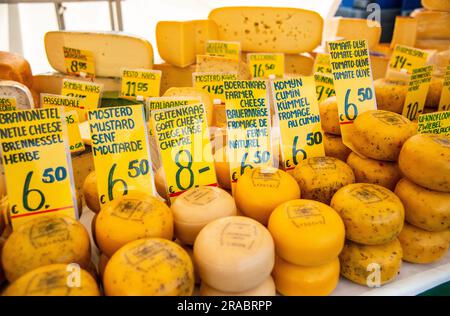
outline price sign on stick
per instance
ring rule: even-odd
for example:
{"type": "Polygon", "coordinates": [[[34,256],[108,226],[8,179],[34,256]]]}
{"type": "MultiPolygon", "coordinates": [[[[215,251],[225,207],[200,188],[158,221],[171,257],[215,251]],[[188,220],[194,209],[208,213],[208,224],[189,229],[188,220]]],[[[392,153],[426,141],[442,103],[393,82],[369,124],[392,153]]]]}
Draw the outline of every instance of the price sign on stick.
{"type": "Polygon", "coordinates": [[[206,42],[206,55],[231,59],[239,62],[240,56],[240,52],[241,48],[240,46],[240,42],[218,41],[214,40],[210,40],[206,42]]]}
{"type": "Polygon", "coordinates": [[[67,47],[63,47],[64,61],[66,69],[66,73],[70,75],[85,77],[90,78],[95,78],[95,63],[92,51],[78,49],[67,47]]]}
{"type": "Polygon", "coordinates": [[[161,76],[162,72],[158,70],[134,69],[123,69],[122,73],[121,96],[127,98],[134,99],[142,101],[149,97],[158,97],[160,92],[160,88],[161,76]]]}
{"type": "Polygon", "coordinates": [[[247,55],[247,61],[248,65],[252,78],[263,78],[267,79],[274,75],[276,79],[277,78],[284,78],[284,54],[280,53],[273,53],[269,54],[263,53],[252,53],[247,55]]]}
{"type": "Polygon", "coordinates": [[[227,73],[193,73],[193,86],[204,90],[208,92],[213,100],[221,100],[221,102],[225,102],[224,89],[224,80],[237,80],[237,74],[227,73]]]}
{"type": "Polygon", "coordinates": [[[79,99],[82,99],[84,104],[78,107],[83,111],[79,111],[79,115],[80,121],[85,121],[85,114],[87,110],[94,109],[98,107],[102,94],[103,85],[91,82],[81,81],[74,80],[65,78],[67,79],[63,79],[61,95],[79,99]]]}
{"type": "Polygon", "coordinates": [[[426,66],[422,67],[413,69],[408,86],[408,91],[406,95],[405,101],[402,113],[403,116],[407,117],[410,121],[416,120],[418,115],[422,114],[424,108],[427,95],[431,81],[433,66],[426,66]]]}

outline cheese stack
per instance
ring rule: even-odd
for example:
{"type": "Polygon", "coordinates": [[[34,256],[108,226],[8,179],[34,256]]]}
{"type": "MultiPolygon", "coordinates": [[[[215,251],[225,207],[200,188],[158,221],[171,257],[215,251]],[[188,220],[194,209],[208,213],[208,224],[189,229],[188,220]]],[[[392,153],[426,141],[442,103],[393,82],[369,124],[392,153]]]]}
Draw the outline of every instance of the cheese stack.
{"type": "Polygon", "coordinates": [[[306,296],[315,295],[328,295],[336,288],[339,278],[340,266],[338,256],[344,245],[345,231],[343,222],[337,213],[330,207],[320,202],[303,199],[295,199],[279,205],[272,213],[269,220],[268,228],[275,242],[276,257],[274,269],[272,273],[278,293],[285,295],[302,295],[306,296]]]}
{"type": "Polygon", "coordinates": [[[403,250],[403,260],[414,263],[430,263],[441,259],[447,252],[449,246],[447,238],[450,226],[450,137],[442,135],[418,134],[407,140],[403,146],[399,158],[399,166],[405,178],[400,180],[395,189],[395,193],[399,196],[405,208],[405,225],[399,237],[403,250]]]}

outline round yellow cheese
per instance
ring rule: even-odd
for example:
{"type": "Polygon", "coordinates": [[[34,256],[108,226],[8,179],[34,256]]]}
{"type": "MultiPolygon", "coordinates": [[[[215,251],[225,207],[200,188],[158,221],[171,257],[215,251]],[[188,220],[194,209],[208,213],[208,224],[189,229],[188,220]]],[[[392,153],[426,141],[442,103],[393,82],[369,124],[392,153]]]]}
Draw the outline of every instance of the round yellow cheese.
{"type": "Polygon", "coordinates": [[[2,295],[5,296],[100,296],[100,292],[97,283],[90,273],[78,267],[65,264],[51,264],[31,270],[19,278],[9,285],[2,295]]]}
{"type": "Polygon", "coordinates": [[[276,291],[275,284],[273,279],[270,275],[262,283],[251,289],[246,291],[238,292],[226,292],[218,290],[214,288],[203,282],[201,283],[200,290],[200,295],[203,296],[276,296],[276,291]]]}
{"type": "Polygon", "coordinates": [[[181,194],[174,202],[171,206],[174,219],[175,235],[183,244],[193,245],[198,234],[203,227],[210,222],[216,219],[223,217],[236,215],[236,205],[232,196],[227,192],[220,188],[207,186],[199,186],[201,187],[192,188],[181,194]]]}
{"type": "Polygon", "coordinates": [[[450,192],[450,137],[442,135],[422,134],[418,134],[406,141],[401,151],[399,158],[399,167],[403,174],[410,180],[419,185],[429,189],[444,192],[450,192]]]}
{"type": "Polygon", "coordinates": [[[430,83],[429,89],[427,95],[425,105],[426,107],[437,108],[439,105],[441,95],[443,86],[443,79],[441,78],[433,78],[430,83]]]}
{"type": "Polygon", "coordinates": [[[158,237],[171,240],[173,236],[173,216],[169,207],[164,203],[155,197],[139,192],[131,192],[106,204],[101,210],[96,221],[95,233],[97,242],[100,249],[106,255],[110,257],[121,247],[127,243],[141,238],[158,237]]]}
{"type": "Polygon", "coordinates": [[[109,256],[108,258],[104,253],[100,253],[98,264],[98,273],[101,279],[103,279],[104,272],[107,264],[109,260],[109,256]]]}
{"type": "Polygon", "coordinates": [[[289,262],[297,265],[312,266],[321,265],[329,262],[336,258],[342,249],[345,237],[345,231],[343,221],[336,212],[330,207],[322,203],[316,201],[299,199],[283,203],[276,208],[270,217],[269,221],[268,228],[274,240],[276,252],[280,257],[289,262]]]}
{"type": "Polygon", "coordinates": [[[353,132],[351,140],[356,150],[363,155],[370,158],[378,160],[397,161],[398,156],[405,141],[416,133],[416,126],[406,118],[399,114],[386,111],[376,110],[370,110],[359,115],[353,123],[353,132]]]}
{"type": "Polygon", "coordinates": [[[275,168],[264,167],[260,168],[248,169],[239,178],[237,182],[234,194],[237,206],[241,212],[267,226],[270,215],[275,208],[282,203],[291,200],[300,198],[300,189],[294,177],[284,171],[275,168]]]}
{"type": "Polygon", "coordinates": [[[54,263],[78,263],[84,268],[88,267],[90,263],[90,243],[88,233],[82,224],[71,218],[55,214],[51,216],[41,216],[26,222],[17,229],[14,230],[7,240],[4,246],[2,256],[2,262],[6,277],[10,282],[14,281],[27,272],[39,267],[54,263]]]}
{"type": "Polygon", "coordinates": [[[78,218],[81,218],[83,211],[82,195],[77,189],[76,193],[77,209],[78,218]]]}
{"type": "Polygon", "coordinates": [[[91,171],[85,179],[82,189],[84,198],[87,206],[90,210],[96,213],[98,213],[99,212],[101,207],[100,204],[97,185],[96,175],[95,171],[91,171]]]}
{"type": "Polygon", "coordinates": [[[154,181],[155,183],[155,187],[159,195],[166,200],[168,199],[167,191],[166,186],[165,174],[164,169],[163,167],[159,167],[155,173],[155,177],[154,181]]]}
{"type": "Polygon", "coordinates": [[[333,197],[330,206],[338,212],[344,222],[346,231],[346,238],[355,242],[368,245],[375,245],[387,243],[395,239],[402,229],[404,220],[404,208],[399,198],[391,191],[381,186],[372,184],[359,183],[346,186],[339,190],[333,197]]]}
{"type": "Polygon", "coordinates": [[[159,238],[149,238],[132,241],[121,248],[109,259],[104,272],[103,282],[105,294],[109,296],[185,296],[192,295],[194,287],[194,275],[192,262],[189,256],[182,247],[171,241],[159,238]]]}
{"type": "Polygon", "coordinates": [[[408,89],[407,81],[402,81],[390,80],[383,78],[381,78],[374,81],[374,87],[377,103],[378,109],[381,110],[389,111],[401,114],[402,112],[408,89]]]}
{"type": "Polygon", "coordinates": [[[325,155],[329,157],[333,157],[341,160],[345,162],[346,161],[348,156],[351,152],[351,151],[348,147],[343,144],[342,139],[340,136],[335,135],[327,133],[323,133],[323,141],[325,153],[325,155]]]}
{"type": "Polygon", "coordinates": [[[98,214],[96,214],[92,217],[91,224],[91,229],[92,239],[96,247],[99,248],[98,245],[96,238],[96,221],[98,217],[98,214]]]}
{"type": "Polygon", "coordinates": [[[337,257],[328,263],[316,266],[301,266],[290,263],[277,256],[272,274],[275,281],[276,288],[280,294],[291,296],[326,296],[333,292],[337,285],[339,280],[340,268],[339,260],[337,257]]]}
{"type": "Polygon", "coordinates": [[[335,95],[325,100],[319,104],[320,118],[323,131],[332,134],[337,135],[341,135],[339,120],[337,101],[335,95]]]}
{"type": "Polygon", "coordinates": [[[397,183],[401,177],[401,173],[397,163],[396,162],[392,162],[376,160],[368,158],[364,158],[355,153],[351,153],[347,159],[347,163],[352,169],[354,173],[356,183],[366,183],[377,184],[389,189],[390,190],[394,190],[397,183]]]}
{"type": "Polygon", "coordinates": [[[403,204],[405,209],[405,218],[407,222],[415,226],[428,231],[442,231],[450,228],[450,193],[435,191],[433,191],[417,185],[405,178],[403,178],[398,183],[395,189],[395,193],[399,197],[403,204]]]}
{"type": "Polygon", "coordinates": [[[200,232],[194,244],[194,258],[197,265],[199,274],[202,281],[214,288],[226,292],[241,292],[249,290],[255,287],[264,281],[270,274],[274,264],[274,247],[273,240],[268,230],[258,222],[250,218],[238,216],[231,216],[216,220],[206,225],[200,232]]]}
{"type": "Polygon", "coordinates": [[[355,182],[355,177],[351,168],[344,162],[338,159],[331,157],[311,157],[296,166],[293,172],[293,175],[300,187],[302,198],[319,201],[326,204],[330,203],[332,197],[338,189],[344,186],[355,182]]]}
{"type": "Polygon", "coordinates": [[[198,269],[196,265],[196,263],[194,259],[193,247],[190,245],[183,244],[180,240],[176,239],[175,242],[176,243],[180,245],[188,254],[193,264],[195,285],[196,284],[200,284],[201,279],[198,273],[198,269]]]}
{"type": "Polygon", "coordinates": [[[449,246],[446,231],[438,232],[429,232],[405,223],[404,227],[398,238],[401,244],[403,251],[403,260],[408,262],[425,264],[434,262],[440,260],[447,253],[449,246]]]}
{"type": "Polygon", "coordinates": [[[214,157],[214,162],[217,179],[219,186],[224,189],[230,190],[231,188],[230,165],[228,161],[227,151],[226,146],[215,150],[214,157]]]}

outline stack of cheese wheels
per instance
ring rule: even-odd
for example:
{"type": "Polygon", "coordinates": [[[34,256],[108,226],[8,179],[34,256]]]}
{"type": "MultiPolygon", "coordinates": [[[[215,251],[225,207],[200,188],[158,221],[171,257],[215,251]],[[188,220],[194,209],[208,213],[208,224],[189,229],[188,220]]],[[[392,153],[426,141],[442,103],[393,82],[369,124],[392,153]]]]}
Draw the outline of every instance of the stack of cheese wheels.
{"type": "Polygon", "coordinates": [[[450,137],[442,135],[417,134],[406,141],[402,148],[399,158],[399,166],[405,177],[398,182],[395,192],[401,200],[405,208],[405,225],[399,237],[403,250],[403,260],[414,263],[430,263],[438,260],[445,256],[449,246],[447,237],[450,226],[450,137]]]}
{"type": "Polygon", "coordinates": [[[344,246],[345,232],[343,221],[332,208],[320,202],[303,199],[296,199],[281,204],[274,210],[269,219],[268,228],[273,237],[277,256],[272,274],[278,292],[284,295],[329,295],[335,288],[339,279],[340,264],[338,256],[344,246]]]}
{"type": "Polygon", "coordinates": [[[348,147],[344,145],[342,139],[341,135],[338,111],[337,101],[335,95],[325,100],[319,104],[320,115],[322,128],[324,132],[324,147],[326,156],[333,157],[341,160],[345,162],[347,158],[351,151],[348,147]]]}
{"type": "Polygon", "coordinates": [[[379,286],[395,279],[401,267],[402,249],[397,238],[402,229],[404,221],[404,208],[399,198],[391,191],[379,185],[364,183],[355,183],[341,188],[332,198],[331,205],[341,217],[345,225],[347,241],[340,256],[341,274],[348,279],[361,285],[374,286],[379,286]]]}
{"type": "Polygon", "coordinates": [[[355,177],[356,183],[370,183],[380,185],[393,191],[397,183],[401,177],[401,173],[397,163],[398,157],[402,146],[408,138],[415,134],[416,130],[416,125],[400,114],[382,110],[373,110],[362,113],[358,116],[354,122],[354,128],[351,140],[356,152],[351,153],[347,159],[347,163],[353,170],[355,177]]]}
{"type": "Polygon", "coordinates": [[[195,240],[194,249],[194,259],[201,281],[200,293],[204,295],[263,296],[271,296],[276,294],[275,287],[270,275],[273,268],[275,259],[274,244],[271,234],[262,224],[250,218],[241,216],[229,216],[212,221],[202,229],[195,240]]]}

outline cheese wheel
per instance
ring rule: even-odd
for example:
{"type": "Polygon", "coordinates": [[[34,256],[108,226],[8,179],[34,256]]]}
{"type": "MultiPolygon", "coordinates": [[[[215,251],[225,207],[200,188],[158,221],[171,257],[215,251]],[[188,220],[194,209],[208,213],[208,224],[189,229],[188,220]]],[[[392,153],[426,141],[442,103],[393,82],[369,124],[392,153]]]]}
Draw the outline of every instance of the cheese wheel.
{"type": "Polygon", "coordinates": [[[410,137],[416,133],[416,126],[406,118],[399,114],[380,110],[370,110],[358,115],[353,124],[352,143],[357,151],[363,155],[376,160],[397,161],[397,159],[403,144],[410,137]]]}
{"type": "Polygon", "coordinates": [[[390,80],[383,78],[374,81],[374,88],[377,102],[377,106],[379,110],[389,111],[402,114],[402,112],[408,89],[408,85],[407,81],[394,80],[390,80]]]}
{"type": "Polygon", "coordinates": [[[333,292],[337,285],[339,280],[340,268],[339,260],[337,257],[328,263],[316,266],[305,266],[295,265],[284,260],[277,256],[276,259],[274,269],[272,273],[278,292],[284,295],[293,296],[323,296],[328,295],[333,292]]]}
{"type": "Polygon", "coordinates": [[[19,110],[24,110],[31,109],[35,108],[34,99],[30,89],[26,86],[16,81],[0,80],[0,94],[3,97],[12,97],[16,99],[16,108],[19,110]]]}
{"type": "Polygon", "coordinates": [[[322,129],[325,132],[336,135],[341,135],[338,110],[337,101],[335,95],[325,100],[319,104],[319,109],[322,129]]]}
{"type": "Polygon", "coordinates": [[[405,209],[405,218],[407,222],[415,226],[428,231],[442,231],[450,228],[450,193],[429,190],[417,185],[405,178],[403,178],[398,183],[395,189],[395,194],[399,197],[403,204],[405,209]]]}
{"type": "Polygon", "coordinates": [[[18,82],[30,88],[32,87],[32,81],[33,81],[31,68],[28,62],[22,57],[16,54],[4,51],[0,51],[0,80],[9,80],[18,82]]]}
{"type": "MultiPolygon", "coordinates": [[[[418,39],[450,39],[450,29],[444,26],[450,25],[450,12],[431,11],[421,8],[415,10],[409,15],[414,18],[418,21],[417,34],[418,39]]],[[[448,46],[445,48],[448,49],[448,46]]]]}
{"type": "Polygon", "coordinates": [[[443,84],[443,79],[441,78],[433,78],[430,83],[429,89],[427,95],[425,105],[426,107],[437,108],[439,105],[442,92],[443,84]]]}
{"type": "Polygon", "coordinates": [[[333,195],[342,187],[349,184],[354,183],[355,179],[352,169],[345,163],[338,159],[331,157],[312,157],[304,161],[294,168],[293,175],[300,187],[302,198],[314,200],[327,204],[329,204],[333,195]]]}
{"type": "Polygon", "coordinates": [[[442,135],[419,134],[410,138],[403,146],[399,158],[399,167],[403,174],[410,180],[419,185],[429,189],[444,192],[450,192],[450,137],[442,135]]]}
{"type": "Polygon", "coordinates": [[[168,198],[166,184],[164,168],[163,167],[159,167],[155,173],[155,177],[154,182],[155,180],[155,186],[158,193],[163,199],[167,200],[168,198]]]}
{"type": "Polygon", "coordinates": [[[426,231],[408,224],[405,224],[403,229],[398,238],[401,244],[403,251],[403,260],[408,262],[425,264],[434,262],[440,260],[448,252],[449,245],[446,232],[432,232],[426,231]]]}
{"type": "Polygon", "coordinates": [[[247,169],[239,178],[237,182],[234,194],[237,206],[244,214],[258,221],[263,225],[267,225],[270,215],[275,208],[282,203],[291,200],[300,198],[300,189],[294,177],[284,171],[275,168],[259,167],[260,168],[247,169]]]}
{"type": "Polygon", "coordinates": [[[230,165],[228,161],[227,148],[226,146],[215,150],[214,157],[214,162],[217,179],[219,186],[223,188],[224,189],[230,190],[231,188],[230,165]]]}
{"type": "Polygon", "coordinates": [[[95,232],[97,242],[101,251],[110,257],[121,247],[127,243],[141,238],[158,237],[171,240],[173,236],[173,217],[170,208],[164,203],[155,197],[139,192],[131,192],[116,199],[106,204],[99,213],[96,222],[96,228],[95,232]]]}
{"type": "Polygon", "coordinates": [[[194,258],[197,265],[199,274],[202,281],[208,284],[215,289],[226,292],[241,292],[249,290],[262,283],[271,273],[274,263],[274,245],[273,240],[268,230],[258,222],[250,218],[238,216],[231,216],[216,220],[206,225],[200,232],[194,244],[194,258]]]}
{"type": "Polygon", "coordinates": [[[183,296],[192,295],[194,287],[194,275],[192,262],[185,250],[182,247],[171,241],[159,238],[150,238],[132,241],[121,248],[111,257],[106,266],[104,273],[103,283],[106,296],[183,296]]]}
{"type": "Polygon", "coordinates": [[[354,173],[356,183],[366,183],[377,184],[382,186],[390,190],[394,190],[397,183],[401,177],[401,173],[397,163],[395,162],[381,161],[368,158],[364,158],[355,153],[351,153],[347,159],[347,163],[352,169],[354,173]]]}
{"type": "Polygon", "coordinates": [[[276,291],[275,284],[273,279],[270,275],[268,278],[256,287],[246,291],[238,292],[226,292],[218,290],[214,288],[203,282],[201,283],[200,290],[200,295],[203,296],[276,296],[276,291]]]}
{"type": "Polygon", "coordinates": [[[200,284],[201,280],[199,275],[198,272],[198,268],[197,268],[195,260],[194,261],[193,247],[189,245],[184,244],[178,239],[176,239],[175,242],[176,243],[180,245],[188,254],[192,262],[194,271],[194,276],[195,284],[200,284]]]}
{"type": "Polygon", "coordinates": [[[162,73],[161,77],[160,90],[160,95],[164,95],[167,90],[172,87],[184,87],[192,85],[192,75],[196,70],[196,66],[192,65],[182,68],[166,63],[159,64],[154,64],[153,67],[154,70],[160,70],[162,73]]]}
{"type": "Polygon", "coordinates": [[[317,201],[297,199],[279,205],[273,212],[269,220],[268,228],[274,240],[277,253],[282,259],[294,264],[308,266],[314,266],[328,263],[338,256],[343,246],[345,235],[344,224],[338,214],[330,207],[317,201]]]}
{"type": "Polygon", "coordinates": [[[110,258],[108,257],[103,253],[101,253],[99,257],[98,266],[98,273],[101,279],[103,279],[104,272],[107,264],[110,258]]]}
{"type": "Polygon", "coordinates": [[[84,268],[88,267],[90,263],[90,245],[88,233],[82,224],[71,218],[55,214],[51,216],[40,216],[24,223],[18,229],[14,230],[7,240],[4,246],[2,256],[2,262],[6,277],[11,282],[16,280],[27,272],[39,267],[54,263],[78,263],[84,268]]]}
{"type": "Polygon", "coordinates": [[[395,239],[402,229],[404,220],[404,208],[399,198],[391,191],[379,185],[362,183],[356,183],[344,187],[335,193],[331,202],[331,207],[339,213],[345,225],[346,231],[346,238],[355,242],[368,245],[377,245],[387,243],[395,239]]]}
{"type": "Polygon", "coordinates": [[[97,284],[94,278],[86,271],[75,266],[71,266],[67,264],[53,264],[40,267],[28,272],[9,285],[2,295],[5,296],[100,296],[100,292],[97,284]]]}
{"type": "Polygon", "coordinates": [[[444,233],[449,244],[450,247],[450,229],[449,229],[445,231],[444,232],[444,233]]]}
{"type": "Polygon", "coordinates": [[[236,205],[233,198],[228,192],[216,187],[203,186],[192,188],[179,195],[170,207],[173,213],[174,221],[175,235],[181,242],[189,245],[193,245],[196,238],[201,229],[207,224],[212,221],[219,218],[236,215],[236,205]]]}
{"type": "Polygon", "coordinates": [[[96,175],[95,171],[90,172],[84,181],[82,189],[84,198],[87,206],[89,209],[95,213],[99,213],[101,208],[99,198],[98,192],[96,175]]]}
{"type": "Polygon", "coordinates": [[[344,145],[340,136],[335,135],[327,133],[323,133],[323,141],[325,153],[326,156],[336,158],[345,162],[346,161],[348,156],[351,152],[351,149],[344,145]]]}
{"type": "Polygon", "coordinates": [[[91,222],[91,229],[92,239],[96,247],[98,248],[98,244],[96,238],[96,233],[95,235],[96,229],[96,221],[98,217],[98,214],[95,214],[92,219],[91,222]]]}
{"type": "Polygon", "coordinates": [[[390,242],[379,245],[363,245],[346,240],[343,250],[339,256],[341,269],[341,275],[353,282],[367,286],[375,286],[385,284],[395,279],[400,272],[402,261],[402,248],[397,238],[390,242]]]}
{"type": "Polygon", "coordinates": [[[422,6],[429,10],[440,11],[445,11],[450,12],[450,2],[447,0],[421,0],[421,2],[422,6]]]}

